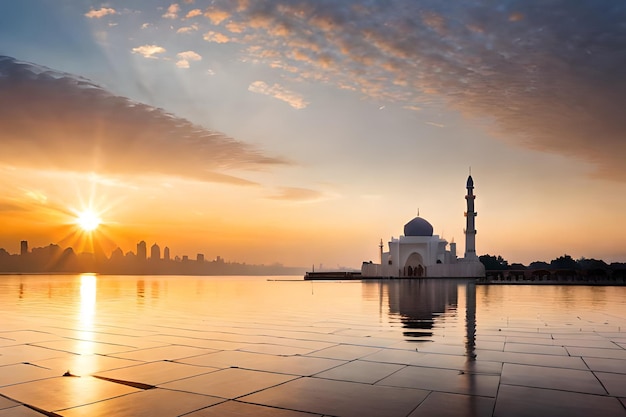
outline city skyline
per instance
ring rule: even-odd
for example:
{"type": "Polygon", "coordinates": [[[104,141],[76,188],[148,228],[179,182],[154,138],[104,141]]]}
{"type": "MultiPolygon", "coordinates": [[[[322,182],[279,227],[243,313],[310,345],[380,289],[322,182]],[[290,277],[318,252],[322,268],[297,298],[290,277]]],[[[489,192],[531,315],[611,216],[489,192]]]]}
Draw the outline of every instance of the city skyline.
{"type": "Polygon", "coordinates": [[[35,247],[54,242],[80,250],[133,248],[136,242],[166,240],[177,253],[220,253],[224,258],[267,264],[344,266],[358,269],[362,261],[378,259],[378,242],[397,235],[418,210],[446,241],[463,241],[464,185],[470,165],[476,185],[476,253],[493,254],[522,264],[567,254],[616,262],[626,261],[623,207],[626,203],[625,126],[620,110],[626,106],[626,80],[623,76],[626,6],[619,3],[517,1],[444,3],[427,0],[413,2],[225,1],[95,2],[33,0],[8,4],[0,20],[0,176],[0,246],[15,254],[25,238],[35,247]]]}

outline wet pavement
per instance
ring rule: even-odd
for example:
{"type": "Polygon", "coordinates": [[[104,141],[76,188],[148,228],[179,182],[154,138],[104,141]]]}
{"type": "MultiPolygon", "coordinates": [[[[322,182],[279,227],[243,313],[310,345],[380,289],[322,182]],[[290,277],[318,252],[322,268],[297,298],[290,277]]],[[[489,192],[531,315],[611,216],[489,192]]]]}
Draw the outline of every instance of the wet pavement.
{"type": "Polygon", "coordinates": [[[575,288],[563,298],[557,289],[544,290],[553,303],[539,302],[534,290],[478,287],[455,281],[444,284],[332,283],[221,281],[218,286],[198,279],[174,282],[173,278],[148,279],[151,290],[138,297],[136,278],[121,279],[66,277],[67,293],[45,296],[45,289],[56,288],[54,278],[19,278],[1,283],[0,376],[0,416],[242,416],[402,416],[626,416],[626,293],[624,288],[597,290],[575,288]],[[10,294],[20,283],[33,291],[16,300],[10,294]],[[250,306],[253,297],[264,297],[264,302],[250,306]],[[213,294],[195,299],[193,294],[213,294]]]}

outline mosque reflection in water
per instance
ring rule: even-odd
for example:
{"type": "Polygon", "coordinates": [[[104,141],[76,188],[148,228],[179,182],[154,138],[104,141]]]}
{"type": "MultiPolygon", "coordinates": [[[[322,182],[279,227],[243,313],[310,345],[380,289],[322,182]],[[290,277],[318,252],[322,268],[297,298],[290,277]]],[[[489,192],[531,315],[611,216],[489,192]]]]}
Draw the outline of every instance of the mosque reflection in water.
{"type": "Polygon", "coordinates": [[[403,335],[406,341],[419,344],[437,341],[445,342],[446,337],[450,343],[462,343],[465,347],[467,357],[472,361],[475,357],[476,314],[476,286],[472,281],[457,279],[435,279],[407,280],[401,279],[388,281],[370,285],[379,285],[380,299],[388,298],[389,317],[397,319],[403,330],[403,335]]]}

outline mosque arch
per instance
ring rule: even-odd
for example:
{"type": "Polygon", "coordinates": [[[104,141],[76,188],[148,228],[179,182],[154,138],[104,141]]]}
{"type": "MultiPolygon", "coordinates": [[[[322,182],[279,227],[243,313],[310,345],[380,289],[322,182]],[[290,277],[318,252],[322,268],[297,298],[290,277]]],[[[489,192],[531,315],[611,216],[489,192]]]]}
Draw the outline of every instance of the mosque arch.
{"type": "Polygon", "coordinates": [[[421,254],[417,252],[413,252],[408,257],[403,269],[404,274],[402,275],[409,277],[426,277],[426,270],[424,266],[424,260],[421,254]]]}

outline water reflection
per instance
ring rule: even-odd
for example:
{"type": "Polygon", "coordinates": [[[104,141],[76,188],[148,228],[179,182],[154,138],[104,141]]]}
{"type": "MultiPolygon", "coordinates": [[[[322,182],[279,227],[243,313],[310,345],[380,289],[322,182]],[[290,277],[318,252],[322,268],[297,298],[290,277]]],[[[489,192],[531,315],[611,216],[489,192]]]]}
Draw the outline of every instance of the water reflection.
{"type": "Polygon", "coordinates": [[[466,284],[466,295],[465,299],[466,307],[466,338],[465,343],[466,351],[466,355],[469,361],[475,360],[476,356],[475,352],[476,346],[476,287],[475,283],[471,282],[466,284]]]}
{"type": "Polygon", "coordinates": [[[458,294],[459,280],[452,280],[439,279],[435,280],[396,280],[388,282],[389,307],[390,314],[398,316],[405,330],[403,334],[409,341],[420,342],[431,341],[433,334],[433,330],[436,325],[436,319],[444,319],[448,317],[455,317],[458,303],[458,294]]]}
{"type": "Polygon", "coordinates": [[[96,305],[97,283],[97,279],[95,275],[87,275],[85,274],[80,276],[80,298],[79,321],[83,329],[87,329],[92,330],[93,328],[96,305]]]}
{"type": "Polygon", "coordinates": [[[97,279],[95,275],[84,274],[80,276],[80,301],[78,313],[78,319],[80,326],[76,343],[76,352],[83,354],[94,354],[93,349],[94,333],[93,335],[97,298],[97,279]]]}

